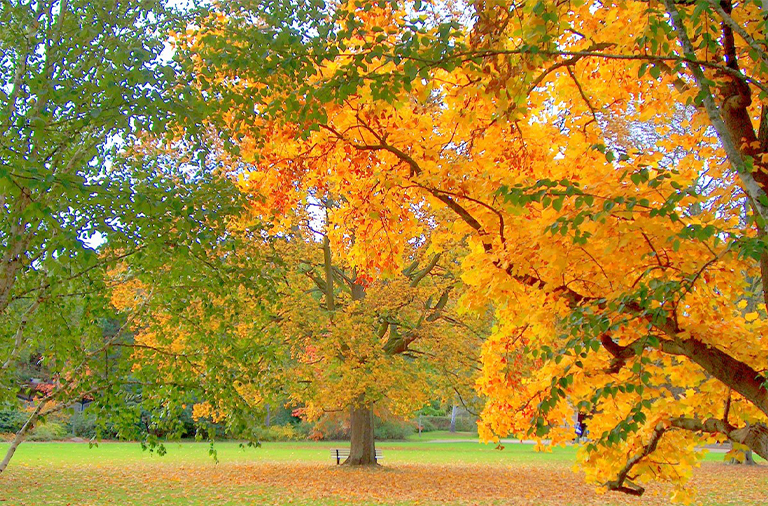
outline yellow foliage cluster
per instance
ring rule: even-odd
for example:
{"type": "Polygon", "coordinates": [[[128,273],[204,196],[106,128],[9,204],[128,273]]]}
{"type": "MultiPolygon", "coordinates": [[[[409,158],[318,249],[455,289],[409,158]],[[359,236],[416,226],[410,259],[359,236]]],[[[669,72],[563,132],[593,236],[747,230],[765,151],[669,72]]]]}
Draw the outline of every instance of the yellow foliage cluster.
{"type": "MultiPolygon", "coordinates": [[[[510,434],[545,436],[555,445],[571,441],[576,414],[587,415],[590,435],[600,446],[586,445],[580,455],[587,465],[587,480],[606,487],[635,455],[632,481],[665,480],[682,485],[696,464],[695,446],[716,436],[669,429],[657,444],[653,458],[643,454],[657,430],[674,418],[715,419],[736,425],[766,420],[765,410],[719,379],[728,375],[703,365],[682,348],[689,345],[721,352],[753,371],[763,371],[768,360],[766,307],[758,302],[759,264],[739,250],[739,240],[752,240],[756,234],[739,176],[729,167],[704,111],[694,105],[699,89],[674,58],[648,57],[671,44],[648,18],[655,8],[639,1],[613,4],[539,2],[514,8],[505,2],[477,2],[476,24],[464,41],[476,57],[452,66],[429,65],[391,100],[374,99],[374,80],[362,80],[355,94],[324,106],[325,121],[299,136],[307,125],[259,117],[261,131],[241,130],[240,153],[249,166],[239,180],[241,189],[254,197],[253,215],[274,223],[278,233],[291,230],[290,211],[332,197],[335,209],[324,218],[330,243],[344,252],[345,262],[375,277],[403,270],[411,243],[432,234],[431,253],[467,241],[468,251],[460,260],[461,279],[469,288],[461,300],[465,310],[493,311],[496,326],[482,347],[483,371],[476,388],[487,400],[480,433],[488,440],[510,434]]],[[[356,360],[345,361],[334,373],[349,380],[349,388],[312,393],[344,404],[361,391],[380,387],[382,396],[397,381],[416,382],[419,372],[369,381],[369,368],[388,370],[375,356],[368,323],[350,316],[333,321],[339,330],[313,328],[312,343],[320,335],[329,342],[310,353],[309,339],[293,353],[312,375],[314,358],[329,360],[340,350],[354,350],[356,360]]],[[[361,19],[391,39],[405,13],[373,10],[361,12],[361,19]]],[[[324,64],[313,77],[318,86],[343,70],[366,40],[352,40],[350,52],[324,64]]],[[[406,62],[372,56],[362,74],[403,74],[406,62]]],[[[751,3],[737,13],[749,32],[758,35],[757,10],[751,3]]],[[[318,321],[311,308],[296,302],[289,312],[318,321]]],[[[723,70],[710,63],[706,75],[726,87],[723,70]]],[[[393,281],[378,298],[402,299],[393,281]]],[[[697,29],[719,31],[719,23],[704,20],[697,29]]],[[[745,66],[759,65],[745,50],[739,50],[745,66]]],[[[756,124],[759,114],[756,100],[748,112],[756,124]]],[[[705,47],[697,57],[709,62],[705,47]]],[[[306,330],[297,322],[295,334],[306,330]]],[[[681,487],[675,497],[685,500],[681,487]]]]}

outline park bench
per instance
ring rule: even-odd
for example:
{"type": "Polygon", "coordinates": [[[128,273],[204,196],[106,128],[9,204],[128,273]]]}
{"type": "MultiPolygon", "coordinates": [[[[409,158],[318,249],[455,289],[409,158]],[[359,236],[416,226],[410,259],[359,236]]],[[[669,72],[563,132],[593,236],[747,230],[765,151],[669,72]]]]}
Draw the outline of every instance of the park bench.
{"type": "MultiPolygon", "coordinates": [[[[350,453],[350,448],[332,448],[330,450],[331,458],[336,458],[337,465],[341,464],[342,459],[346,459],[350,453]]],[[[383,457],[382,451],[376,448],[375,453],[375,461],[378,462],[378,460],[382,459],[383,457]]]]}

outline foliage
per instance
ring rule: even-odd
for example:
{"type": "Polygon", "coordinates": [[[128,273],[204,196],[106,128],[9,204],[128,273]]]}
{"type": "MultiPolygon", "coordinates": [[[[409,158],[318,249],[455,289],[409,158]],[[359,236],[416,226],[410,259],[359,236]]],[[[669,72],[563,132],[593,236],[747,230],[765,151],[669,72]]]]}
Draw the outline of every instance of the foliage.
{"type": "MultiPolygon", "coordinates": [[[[451,424],[451,417],[450,416],[421,416],[422,432],[439,431],[446,431],[450,430],[451,424]]],[[[455,422],[455,430],[461,432],[477,433],[478,427],[476,418],[473,416],[457,416],[455,422]]]]}
{"type": "Polygon", "coordinates": [[[152,161],[126,155],[148,130],[162,133],[183,102],[172,100],[174,71],[169,62],[158,59],[168,30],[185,22],[161,1],[124,2],[47,0],[1,2],[0,16],[0,79],[4,83],[0,95],[0,272],[0,402],[14,399],[26,380],[38,380],[50,388],[34,399],[35,406],[0,466],[3,472],[17,445],[39,418],[63,409],[80,400],[116,389],[119,383],[130,381],[130,366],[120,348],[131,341],[126,327],[109,330],[103,324],[113,318],[106,278],[107,271],[128,258],[166,262],[177,251],[194,252],[200,242],[199,229],[211,212],[203,210],[210,201],[200,188],[212,179],[201,171],[192,176],[188,166],[179,170],[161,170],[152,161]],[[188,198],[199,190],[194,207],[188,198]]]}
{"type": "Polygon", "coordinates": [[[131,256],[109,270],[108,279],[111,302],[134,333],[133,342],[122,346],[131,352],[133,385],[100,400],[105,404],[116,403],[127,408],[120,413],[122,420],[112,419],[119,426],[119,437],[133,439],[150,432],[149,445],[156,445],[158,437],[186,437],[193,426],[196,437],[209,438],[226,434],[249,438],[260,421],[252,412],[266,407],[261,392],[279,391],[278,379],[264,373],[279,363],[280,355],[265,329],[269,321],[268,306],[274,296],[272,284],[281,271],[281,260],[275,256],[258,223],[237,229],[236,222],[251,202],[236,189],[231,172],[239,170],[217,155],[216,139],[209,138],[211,153],[198,160],[196,147],[185,144],[165,145],[152,141],[141,144],[134,155],[146,165],[148,159],[155,161],[156,170],[187,174],[175,184],[177,188],[184,182],[189,184],[189,199],[175,205],[191,220],[174,222],[174,232],[185,238],[185,242],[170,245],[167,254],[131,256]]]}
{"type": "Polygon", "coordinates": [[[96,415],[89,411],[81,412],[72,413],[67,422],[67,433],[73,435],[71,436],[90,440],[97,438],[97,426],[96,415]]]}
{"type": "Polygon", "coordinates": [[[282,383],[295,404],[303,405],[302,414],[312,420],[324,412],[359,405],[375,406],[375,412],[407,417],[428,402],[429,396],[441,395],[453,399],[455,395],[468,395],[477,348],[480,340],[477,321],[466,317],[464,322],[454,312],[455,303],[449,303],[450,294],[460,293],[461,287],[452,272],[450,258],[441,259],[439,255],[426,256],[426,248],[413,248],[411,268],[398,275],[377,279],[363,277],[347,264],[343,256],[325,257],[332,249],[294,233],[293,237],[278,249],[284,261],[292,265],[274,310],[277,316],[275,332],[284,338],[293,361],[283,364],[282,383]],[[329,305],[325,266],[331,266],[334,277],[332,281],[333,300],[329,305]]]}
{"type": "Polygon", "coordinates": [[[301,439],[301,434],[295,429],[293,425],[276,425],[274,426],[258,428],[253,434],[258,441],[262,442],[291,441],[301,439]]]}
{"type": "Polygon", "coordinates": [[[768,263],[765,243],[768,127],[757,129],[768,59],[760,43],[766,32],[758,3],[643,3],[473,2],[466,4],[436,2],[342,2],[334,9],[298,8],[295,2],[274,2],[265,7],[238,1],[230,16],[213,16],[180,42],[179,56],[198,87],[217,100],[227,115],[213,114],[210,120],[230,134],[243,161],[257,164],[241,183],[250,193],[263,195],[263,208],[284,230],[286,211],[312,196],[332,194],[339,203],[327,225],[331,243],[344,246],[347,260],[364,273],[397,272],[405,266],[409,243],[430,232],[432,252],[450,247],[459,238],[469,237],[470,251],[462,261],[462,281],[472,287],[463,304],[480,312],[492,307],[498,322],[483,348],[483,373],[477,388],[488,399],[481,429],[487,439],[514,433],[563,443],[572,439],[572,421],[578,412],[586,414],[593,439],[580,453],[588,480],[603,488],[640,495],[649,480],[673,481],[676,500],[690,500],[682,485],[697,463],[695,448],[707,440],[730,438],[768,456],[768,392],[764,373],[768,263]]]}
{"type": "Polygon", "coordinates": [[[389,440],[404,440],[409,436],[415,433],[416,430],[414,422],[402,421],[397,419],[385,418],[375,422],[374,431],[376,439],[384,441],[389,440]]]}
{"type": "MultiPolygon", "coordinates": [[[[309,423],[308,429],[302,429],[307,432],[306,437],[311,440],[320,441],[342,441],[350,439],[350,433],[349,420],[347,416],[332,413],[323,416],[313,422],[309,423]]],[[[384,418],[374,417],[374,436],[377,441],[398,440],[404,440],[409,436],[415,433],[416,429],[414,422],[404,421],[390,416],[384,418]]]]}
{"type": "Polygon", "coordinates": [[[41,442],[63,440],[67,435],[67,429],[65,425],[56,421],[49,421],[38,424],[29,434],[27,438],[28,440],[41,442]]]}
{"type": "Polygon", "coordinates": [[[16,407],[9,404],[3,404],[0,409],[0,433],[15,433],[22,427],[27,418],[27,416],[16,407]]]}

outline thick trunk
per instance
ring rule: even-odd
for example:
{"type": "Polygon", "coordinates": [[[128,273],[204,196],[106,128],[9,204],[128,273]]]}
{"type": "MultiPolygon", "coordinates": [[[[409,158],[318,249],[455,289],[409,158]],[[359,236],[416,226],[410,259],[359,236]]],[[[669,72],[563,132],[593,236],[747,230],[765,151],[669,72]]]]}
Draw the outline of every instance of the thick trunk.
{"type": "Polygon", "coordinates": [[[765,379],[762,374],[747,364],[732,357],[726,353],[699,340],[693,338],[679,341],[661,341],[660,346],[662,352],[685,356],[709,373],[743,396],[757,408],[768,416],[768,391],[765,387],[765,379]]]}
{"type": "Polygon", "coordinates": [[[351,409],[351,422],[350,426],[351,434],[350,456],[344,461],[343,465],[366,466],[378,465],[375,458],[374,428],[373,419],[373,411],[372,406],[353,406],[351,409]]]}
{"type": "Polygon", "coordinates": [[[743,457],[742,461],[737,458],[732,458],[727,461],[728,464],[737,465],[743,464],[746,465],[756,465],[753,456],[753,452],[750,450],[741,452],[743,453],[743,457]]]}
{"type": "Polygon", "coordinates": [[[458,406],[454,405],[453,404],[451,415],[450,428],[450,432],[455,434],[456,430],[456,418],[458,410],[458,406]]]}

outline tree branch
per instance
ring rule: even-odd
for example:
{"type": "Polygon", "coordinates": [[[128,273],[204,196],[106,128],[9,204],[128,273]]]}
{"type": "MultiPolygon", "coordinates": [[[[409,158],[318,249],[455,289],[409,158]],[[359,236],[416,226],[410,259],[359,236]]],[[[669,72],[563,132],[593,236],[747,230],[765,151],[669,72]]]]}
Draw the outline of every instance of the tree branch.
{"type": "Polygon", "coordinates": [[[440,259],[441,255],[440,253],[436,253],[432,258],[425,268],[415,273],[411,279],[410,287],[414,288],[418,286],[419,282],[431,272],[437,265],[440,259]]]}
{"type": "Polygon", "coordinates": [[[689,39],[682,20],[678,11],[672,0],[662,0],[666,8],[686,58],[687,65],[693,75],[695,81],[700,90],[704,107],[731,164],[736,170],[741,180],[742,185],[748,196],[754,200],[756,208],[763,220],[763,227],[768,221],[768,207],[764,203],[767,194],[747,169],[744,159],[736,143],[739,139],[733,139],[729,130],[715,102],[707,80],[701,68],[701,63],[695,59],[695,51],[689,39]]]}
{"type": "Polygon", "coordinates": [[[640,452],[629,459],[626,464],[618,474],[616,479],[604,484],[608,489],[638,496],[642,495],[646,489],[636,484],[632,483],[628,476],[633,467],[646,457],[655,451],[662,436],[668,431],[674,429],[705,433],[722,434],[732,441],[746,446],[763,458],[768,458],[768,426],[761,423],[752,425],[748,424],[740,429],[730,425],[727,421],[711,418],[704,420],[693,418],[678,417],[656,425],[652,433],[648,444],[644,445],[640,452]]]}
{"type": "Polygon", "coordinates": [[[728,26],[731,30],[739,35],[760,57],[764,64],[768,65],[768,56],[763,48],[744,30],[742,26],[735,22],[731,15],[724,10],[721,6],[719,0],[707,0],[712,9],[720,16],[724,24],[728,26]]]}

